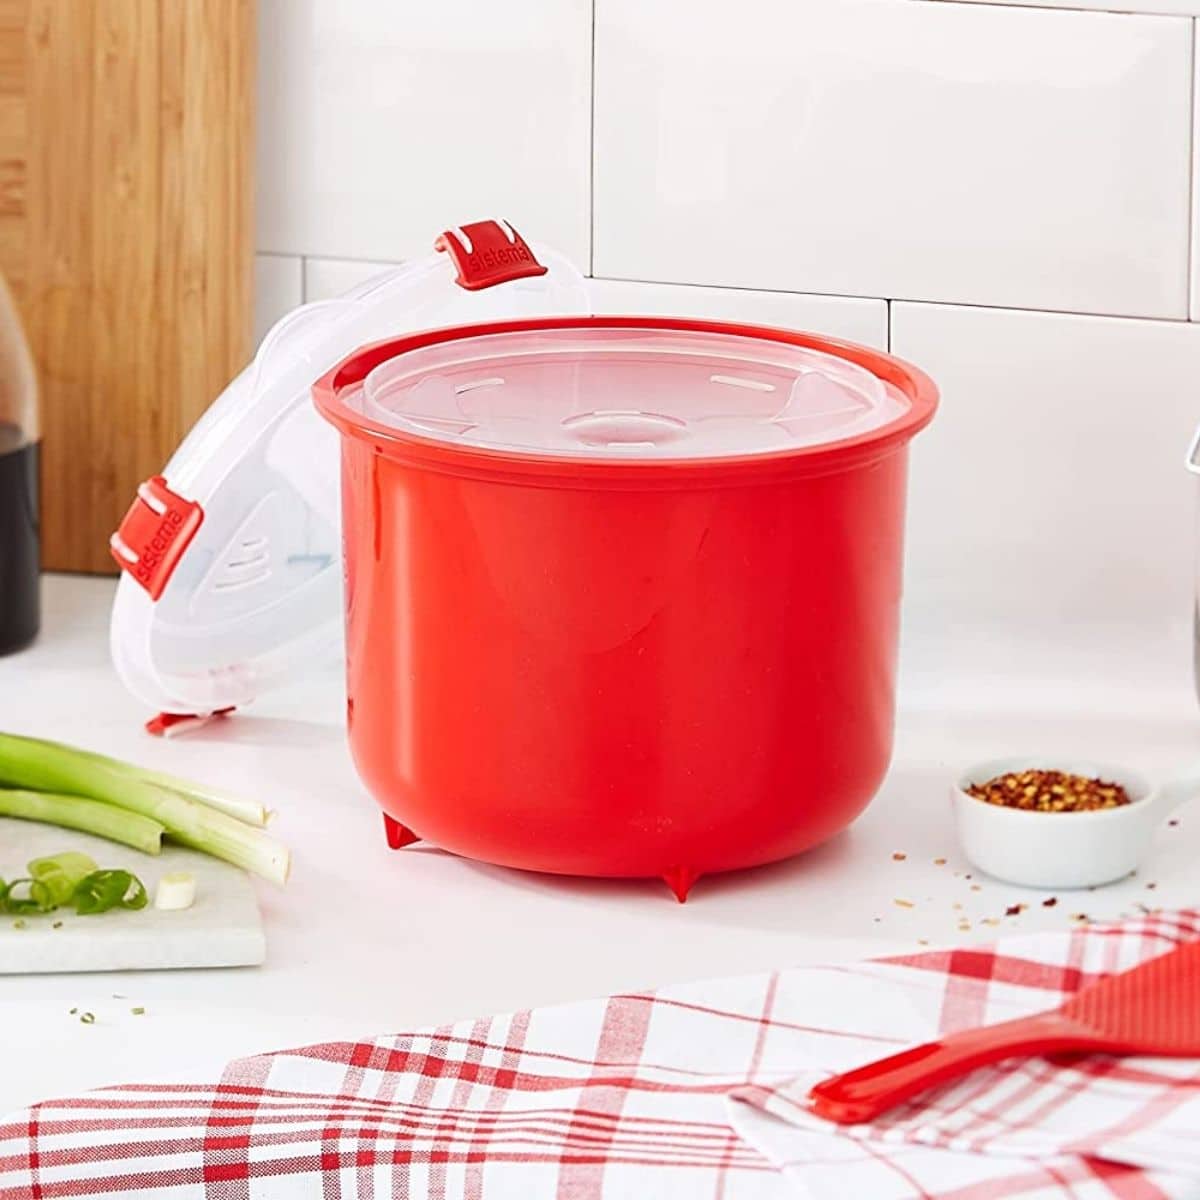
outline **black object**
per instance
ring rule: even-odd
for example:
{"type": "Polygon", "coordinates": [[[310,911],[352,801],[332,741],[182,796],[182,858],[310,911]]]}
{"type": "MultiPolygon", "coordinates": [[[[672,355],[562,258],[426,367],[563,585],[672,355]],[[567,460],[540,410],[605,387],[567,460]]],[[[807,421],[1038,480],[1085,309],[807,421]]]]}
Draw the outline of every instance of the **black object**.
{"type": "Polygon", "coordinates": [[[7,423],[0,423],[0,656],[26,646],[37,634],[40,621],[38,499],[38,443],[21,442],[20,431],[7,423]]]}

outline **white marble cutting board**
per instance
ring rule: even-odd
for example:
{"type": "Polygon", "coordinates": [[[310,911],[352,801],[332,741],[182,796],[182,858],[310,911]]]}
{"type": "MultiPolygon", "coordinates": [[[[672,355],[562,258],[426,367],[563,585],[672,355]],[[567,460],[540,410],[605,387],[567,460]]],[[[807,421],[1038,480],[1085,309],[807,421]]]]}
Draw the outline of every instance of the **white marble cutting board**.
{"type": "Polygon", "coordinates": [[[73,849],[89,854],[101,868],[129,869],[143,881],[152,900],[143,910],[78,916],[70,908],[50,914],[24,916],[24,928],[14,927],[14,916],[0,913],[0,974],[106,971],[258,965],[265,960],[265,938],[255,893],[249,877],[242,870],[196,852],[165,843],[161,856],[153,856],[75,831],[0,817],[0,877],[8,881],[25,875],[28,860],[73,849]],[[197,897],[190,909],[174,912],[154,910],[152,902],[157,879],[170,870],[189,870],[197,880],[197,897]]]}

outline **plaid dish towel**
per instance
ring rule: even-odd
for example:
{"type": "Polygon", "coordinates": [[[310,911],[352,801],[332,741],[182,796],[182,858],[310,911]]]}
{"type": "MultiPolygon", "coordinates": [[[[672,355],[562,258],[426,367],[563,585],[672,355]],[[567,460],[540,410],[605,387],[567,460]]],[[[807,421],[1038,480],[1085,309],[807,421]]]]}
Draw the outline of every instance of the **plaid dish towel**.
{"type": "Polygon", "coordinates": [[[1040,1059],[977,1072],[869,1126],[833,1127],[807,1114],[803,1095],[820,1078],[937,1034],[1054,1007],[1079,986],[1200,937],[1200,911],[1181,910],[1114,925],[1007,939],[992,949],[965,949],[693,984],[361,1041],[321,1045],[233,1062],[212,1084],[125,1086],[40,1104],[0,1123],[0,1197],[163,1196],[212,1200],[382,1200],[386,1197],[446,1200],[838,1200],[1124,1198],[1200,1197],[1200,1060],[1094,1058],[1058,1063],[1040,1059]]]}

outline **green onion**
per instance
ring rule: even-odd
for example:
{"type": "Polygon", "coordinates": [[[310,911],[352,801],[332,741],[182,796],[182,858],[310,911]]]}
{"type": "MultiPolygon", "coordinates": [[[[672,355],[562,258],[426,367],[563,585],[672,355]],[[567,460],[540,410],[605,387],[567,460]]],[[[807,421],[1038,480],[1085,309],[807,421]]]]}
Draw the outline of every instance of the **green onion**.
{"type": "Polygon", "coordinates": [[[88,915],[106,912],[115,907],[137,910],[145,907],[148,899],[145,887],[137,877],[125,870],[102,870],[91,873],[79,882],[70,898],[78,915],[88,915]]]}
{"type": "Polygon", "coordinates": [[[157,785],[204,804],[250,825],[262,828],[267,825],[272,814],[261,804],[168,774],[145,769],[115,758],[59,743],[46,741],[42,743],[86,758],[117,773],[127,775],[142,782],[157,785]]]}
{"type": "Polygon", "coordinates": [[[131,766],[111,767],[98,755],[44,740],[0,734],[0,786],[80,796],[133,812],[159,823],[173,840],[225,860],[279,884],[286,882],[290,866],[290,852],[262,831],[204,803],[150,780],[131,766]]]}
{"type": "Polygon", "coordinates": [[[85,854],[69,851],[58,855],[45,857],[29,862],[27,868],[32,879],[31,894],[38,900],[43,912],[65,904],[72,898],[80,882],[98,870],[97,863],[85,854]]]}
{"type": "MultiPolygon", "coordinates": [[[[148,902],[148,894],[141,880],[127,870],[113,869],[100,870],[89,856],[78,852],[69,851],[32,860],[27,864],[28,876],[6,883],[0,879],[0,910],[9,914],[48,913],[70,903],[80,915],[102,913],[118,907],[135,910],[144,908],[148,902]]],[[[62,928],[62,921],[55,921],[53,928],[62,928]]]]}
{"type": "Polygon", "coordinates": [[[112,805],[74,795],[65,795],[48,792],[12,790],[0,786],[0,815],[41,822],[86,832],[130,846],[145,853],[155,855],[159,854],[164,826],[157,821],[112,805]]]}
{"type": "Polygon", "coordinates": [[[46,905],[44,893],[41,897],[37,894],[35,881],[26,877],[13,880],[7,887],[5,898],[5,910],[11,914],[35,913],[51,911],[53,905],[46,905]],[[25,895],[16,895],[19,889],[23,891],[25,895]]]}

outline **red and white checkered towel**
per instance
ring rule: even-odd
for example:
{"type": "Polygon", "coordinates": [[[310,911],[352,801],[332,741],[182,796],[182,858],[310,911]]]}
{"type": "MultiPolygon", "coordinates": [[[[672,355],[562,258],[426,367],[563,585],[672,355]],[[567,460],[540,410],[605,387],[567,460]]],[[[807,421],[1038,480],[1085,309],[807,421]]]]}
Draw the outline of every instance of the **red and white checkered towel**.
{"type": "Polygon", "coordinates": [[[994,949],[958,950],[680,986],[357,1042],[328,1044],[234,1062],[209,1086],[124,1086],[41,1104],[0,1124],[0,1198],[166,1195],[211,1200],[383,1200],[614,1200],[951,1199],[1200,1197],[1200,1060],[1091,1058],[1058,1065],[1043,1059],[982,1071],[872,1125],[842,1129],[822,1123],[804,1110],[804,1094],[814,1080],[937,1034],[1053,1007],[1086,982],[1200,937],[1200,911],[1184,911],[1066,933],[1010,938],[994,949]]]}

